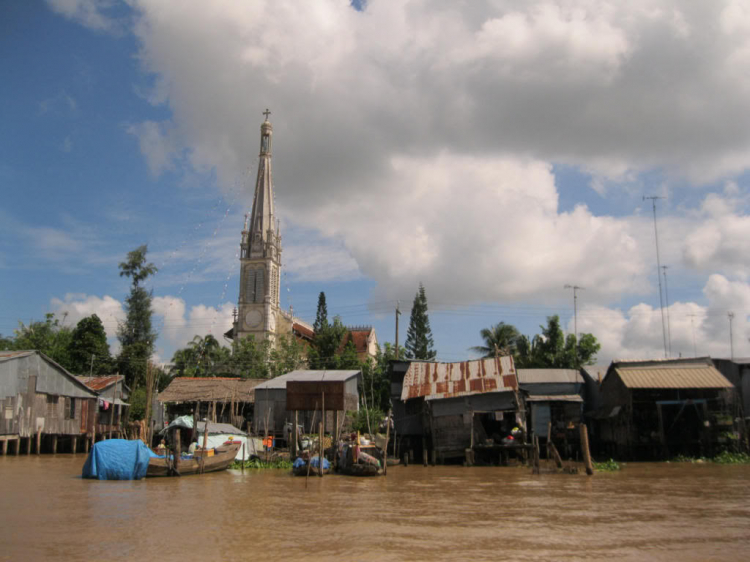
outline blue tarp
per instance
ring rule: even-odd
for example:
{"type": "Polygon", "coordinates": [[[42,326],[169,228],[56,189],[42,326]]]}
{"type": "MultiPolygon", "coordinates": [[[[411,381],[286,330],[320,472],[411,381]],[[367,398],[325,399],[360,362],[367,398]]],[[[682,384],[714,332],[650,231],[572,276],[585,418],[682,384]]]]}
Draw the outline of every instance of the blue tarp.
{"type": "MultiPolygon", "coordinates": [[[[299,457],[293,462],[293,468],[298,468],[306,466],[306,461],[299,457]]],[[[311,464],[312,466],[317,468],[319,465],[319,457],[315,455],[312,459],[311,464]]],[[[330,469],[330,463],[325,457],[323,460],[323,466],[325,470],[330,469]]]]}
{"type": "Polygon", "coordinates": [[[149,459],[157,456],[140,440],[111,439],[96,443],[91,450],[83,468],[82,477],[103,480],[138,480],[146,476],[149,459]]]}

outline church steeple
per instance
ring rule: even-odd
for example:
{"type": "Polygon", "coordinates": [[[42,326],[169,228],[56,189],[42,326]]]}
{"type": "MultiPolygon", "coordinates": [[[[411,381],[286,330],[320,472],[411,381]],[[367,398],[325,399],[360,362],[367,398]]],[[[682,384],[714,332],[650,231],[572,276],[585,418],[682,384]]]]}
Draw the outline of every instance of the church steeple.
{"type": "Polygon", "coordinates": [[[234,329],[234,337],[239,338],[251,335],[258,340],[269,339],[274,341],[277,330],[277,321],[282,316],[279,308],[280,294],[281,238],[274,213],[273,183],[271,158],[272,148],[272,126],[268,118],[270,111],[265,110],[265,120],[261,126],[260,150],[252,210],[246,215],[241,240],[241,275],[238,307],[239,313],[234,329]]]}

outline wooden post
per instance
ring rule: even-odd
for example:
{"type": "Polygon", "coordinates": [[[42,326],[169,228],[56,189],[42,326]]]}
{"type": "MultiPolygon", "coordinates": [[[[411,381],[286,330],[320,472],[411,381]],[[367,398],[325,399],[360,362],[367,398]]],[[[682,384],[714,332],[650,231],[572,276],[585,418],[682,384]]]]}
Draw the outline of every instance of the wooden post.
{"type": "Polygon", "coordinates": [[[7,439],[3,439],[2,444],[2,454],[3,456],[7,456],[8,445],[8,441],[7,439]]]}
{"type": "Polygon", "coordinates": [[[291,435],[291,445],[290,449],[291,455],[290,455],[292,462],[297,458],[298,454],[297,432],[298,416],[298,411],[296,410],[294,411],[293,426],[291,435]]]}
{"type": "Polygon", "coordinates": [[[41,429],[40,427],[37,431],[36,440],[36,453],[37,455],[41,454],[41,429]]]}
{"type": "MultiPolygon", "coordinates": [[[[52,452],[53,454],[57,454],[57,446],[58,438],[57,434],[56,434],[52,436],[52,452]]],[[[31,447],[31,438],[29,438],[29,450],[31,447]]]]}
{"type": "Polygon", "coordinates": [[[549,444],[548,450],[551,454],[555,461],[557,468],[559,469],[563,468],[563,463],[560,455],[554,443],[550,441],[549,444]]]}
{"type": "Polygon", "coordinates": [[[180,475],[179,470],[179,466],[181,454],[181,431],[178,427],[175,431],[174,448],[174,452],[173,456],[174,462],[173,461],[174,471],[176,475],[180,475]]]}
{"type": "Polygon", "coordinates": [[[242,451],[241,470],[244,475],[245,467],[245,442],[243,442],[242,445],[242,451]]]}
{"type": "Polygon", "coordinates": [[[338,410],[334,410],[334,428],[332,444],[333,446],[333,467],[335,471],[338,465],[338,454],[339,448],[338,446],[340,437],[339,424],[338,410]]]}
{"type": "Polygon", "coordinates": [[[15,441],[15,456],[18,456],[20,452],[20,437],[19,435],[15,441]]]}
{"type": "Polygon", "coordinates": [[[84,442],[84,453],[88,454],[89,450],[89,436],[87,435],[85,435],[83,440],[84,442]]]}
{"type": "Polygon", "coordinates": [[[589,448],[589,443],[588,438],[587,427],[584,422],[580,424],[581,447],[583,454],[586,471],[587,475],[591,476],[594,472],[592,461],[589,448]]]}
{"type": "Polygon", "coordinates": [[[200,410],[201,402],[197,401],[194,408],[193,415],[193,428],[191,436],[191,444],[193,441],[197,442],[198,435],[197,428],[197,423],[200,418],[200,410]]]}
{"type": "Polygon", "coordinates": [[[77,452],[77,436],[72,436],[71,441],[71,453],[75,455],[77,452]]]}
{"type": "Polygon", "coordinates": [[[203,449],[201,458],[200,469],[200,474],[203,474],[205,462],[206,455],[207,441],[208,435],[209,423],[207,420],[204,423],[204,432],[202,449],[203,449]]]}
{"type": "Polygon", "coordinates": [[[387,416],[387,422],[386,435],[383,458],[383,472],[384,476],[387,476],[387,468],[388,450],[388,446],[390,434],[390,418],[391,414],[390,409],[387,416]]]}
{"type": "Polygon", "coordinates": [[[324,448],[324,428],[325,424],[322,420],[319,425],[319,476],[323,478],[323,470],[324,448]]]}
{"type": "Polygon", "coordinates": [[[423,466],[426,467],[428,466],[428,457],[427,444],[427,440],[425,435],[423,435],[422,438],[422,448],[423,466]]]}

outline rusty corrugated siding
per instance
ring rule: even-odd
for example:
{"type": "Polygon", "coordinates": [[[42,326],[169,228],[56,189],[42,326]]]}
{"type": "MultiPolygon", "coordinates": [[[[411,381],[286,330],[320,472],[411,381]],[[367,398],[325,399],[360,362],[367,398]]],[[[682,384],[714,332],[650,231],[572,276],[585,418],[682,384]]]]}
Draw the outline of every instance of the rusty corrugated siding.
{"type": "Polygon", "coordinates": [[[492,358],[454,363],[412,362],[404,377],[401,399],[406,400],[421,397],[428,399],[445,398],[484,393],[513,390],[518,387],[515,366],[511,356],[492,358]]]}
{"type": "Polygon", "coordinates": [[[733,386],[718,370],[711,366],[703,364],[694,366],[688,365],[677,365],[671,366],[659,365],[636,367],[626,367],[619,366],[614,369],[627,388],[680,388],[684,389],[691,388],[732,388],[733,386]]]}

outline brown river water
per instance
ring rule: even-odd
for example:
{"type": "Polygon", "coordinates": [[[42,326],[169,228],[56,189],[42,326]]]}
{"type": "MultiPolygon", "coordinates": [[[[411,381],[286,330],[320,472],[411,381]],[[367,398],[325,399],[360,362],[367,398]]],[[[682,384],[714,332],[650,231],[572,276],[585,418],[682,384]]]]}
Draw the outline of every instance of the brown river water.
{"type": "Polygon", "coordinates": [[[620,473],[598,473],[590,478],[583,475],[531,475],[526,468],[402,467],[391,467],[387,477],[364,479],[340,476],[311,477],[306,490],[305,481],[280,470],[234,471],[197,476],[129,481],[92,481],[79,478],[85,455],[0,457],[0,560],[160,560],[349,560],[663,560],[667,561],[750,560],[750,467],[682,464],[627,464],[620,473]]]}

